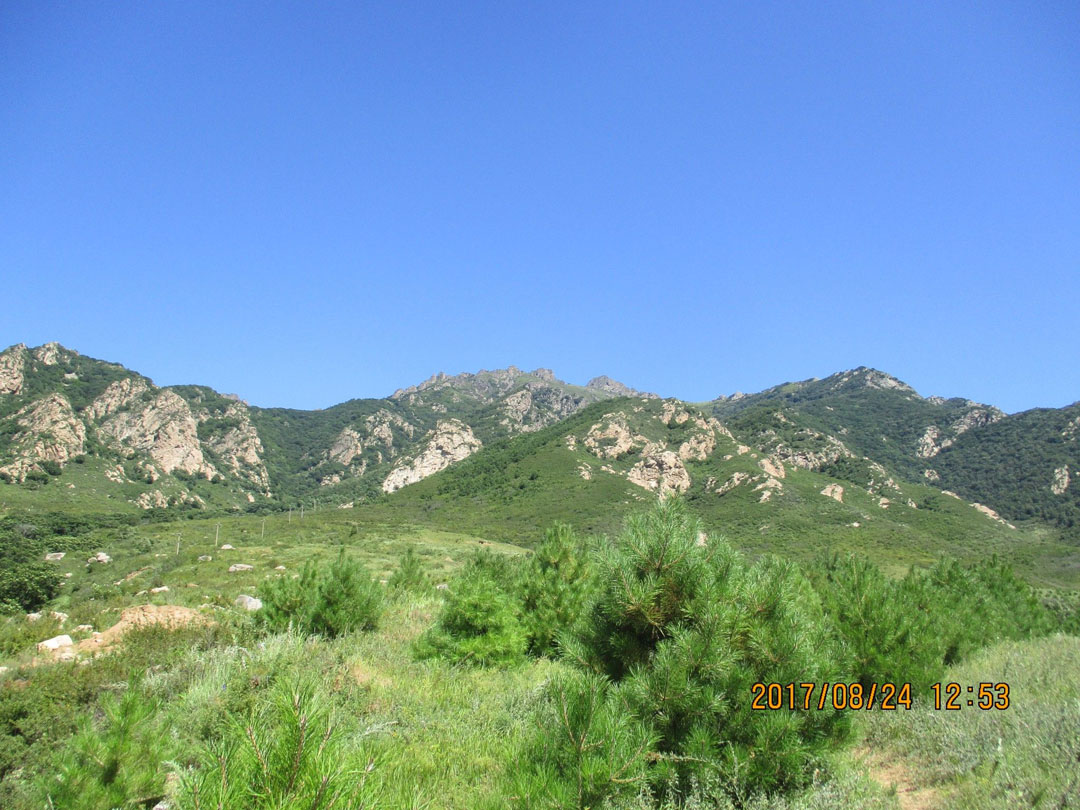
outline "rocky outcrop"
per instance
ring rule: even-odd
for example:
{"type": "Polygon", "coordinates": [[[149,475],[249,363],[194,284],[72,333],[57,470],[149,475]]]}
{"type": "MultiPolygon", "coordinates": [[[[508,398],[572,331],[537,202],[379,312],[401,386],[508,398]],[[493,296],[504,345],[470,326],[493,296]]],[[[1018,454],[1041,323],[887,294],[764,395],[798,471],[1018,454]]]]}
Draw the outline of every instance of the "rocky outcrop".
{"type": "Polygon", "coordinates": [[[27,406],[14,414],[14,420],[21,430],[12,437],[8,452],[11,460],[2,467],[0,471],[14,480],[23,481],[30,470],[39,469],[42,462],[54,462],[62,466],[74,457],[83,453],[85,448],[86,432],[84,424],[76,415],[67,399],[59,394],[52,394],[27,406]]]}
{"type": "Polygon", "coordinates": [[[644,436],[634,433],[630,428],[625,413],[617,412],[604,415],[599,422],[591,426],[584,439],[584,443],[589,452],[602,459],[615,459],[648,446],[649,442],[644,436]]]}
{"type": "Polygon", "coordinates": [[[512,434],[535,432],[569,416],[587,404],[584,399],[558,387],[538,382],[529,382],[521,389],[509,395],[502,401],[501,408],[503,416],[499,423],[512,434]]]}
{"type": "Polygon", "coordinates": [[[750,478],[749,473],[739,471],[735,473],[723,484],[713,490],[716,494],[723,495],[732,490],[746,481],[750,478]]]}
{"type": "Polygon", "coordinates": [[[169,505],[169,499],[159,490],[152,490],[140,494],[135,500],[136,504],[143,509],[148,510],[152,508],[167,508],[169,505]]]}
{"type": "Polygon", "coordinates": [[[140,378],[131,377],[111,383],[87,408],[85,414],[91,421],[97,421],[121,410],[129,408],[135,401],[140,399],[151,389],[146,381],[140,378]]]}
{"type": "Polygon", "coordinates": [[[238,401],[227,406],[222,418],[229,427],[223,431],[214,433],[208,438],[206,445],[215,455],[224,467],[235,476],[246,480],[265,493],[269,492],[269,475],[263,458],[264,450],[260,437],[250,419],[248,407],[238,401]]]}
{"type": "Polygon", "coordinates": [[[18,344],[0,353],[0,395],[18,395],[23,391],[25,360],[27,352],[25,344],[18,344]]]}
{"type": "Polygon", "coordinates": [[[918,442],[916,450],[916,457],[924,459],[931,458],[935,456],[943,449],[951,445],[954,441],[950,438],[944,438],[941,429],[935,425],[932,425],[927,427],[922,436],[918,442]]]}
{"type": "Polygon", "coordinates": [[[812,471],[818,471],[844,457],[853,458],[854,454],[837,438],[808,429],[801,429],[796,434],[799,440],[797,449],[780,442],[765,444],[774,460],[799,468],[812,471]]]}
{"type": "Polygon", "coordinates": [[[383,491],[389,493],[427,477],[467,457],[481,448],[482,444],[475,436],[469,426],[457,419],[439,420],[436,427],[426,439],[422,450],[415,458],[394,468],[382,484],[383,491]]]}
{"type": "Polygon", "coordinates": [[[673,492],[685,492],[691,485],[690,476],[677,455],[672,450],[646,454],[629,472],[627,477],[630,482],[649,490],[664,495],[673,492]]]}
{"type": "Polygon", "coordinates": [[[775,478],[782,479],[786,477],[786,472],[783,464],[779,459],[772,457],[767,457],[759,460],[759,467],[767,474],[775,478]]]}
{"type": "Polygon", "coordinates": [[[1005,414],[997,408],[981,406],[976,403],[969,402],[971,409],[950,426],[957,436],[972,428],[985,426],[996,422],[1004,418],[1005,414]]]}
{"type": "Polygon", "coordinates": [[[634,397],[652,399],[660,398],[655,394],[644,392],[640,392],[604,375],[601,375],[590,380],[586,385],[587,388],[600,391],[613,397],[634,397]]]}
{"type": "Polygon", "coordinates": [[[1070,484],[1070,475],[1068,465],[1063,466],[1054,470],[1053,479],[1050,486],[1051,492],[1055,495],[1063,495],[1067,491],[1070,484]]]}
{"type": "Polygon", "coordinates": [[[841,485],[833,483],[828,485],[821,490],[820,494],[832,498],[838,502],[843,504],[843,497],[844,489],[841,485]]]}
{"type": "Polygon", "coordinates": [[[75,353],[65,349],[58,342],[49,342],[39,347],[33,351],[34,358],[46,366],[52,366],[69,357],[74,355],[75,353]]]}
{"type": "Polygon", "coordinates": [[[101,434],[124,449],[147,453],[158,467],[166,474],[178,469],[188,473],[216,474],[216,470],[204,458],[198,437],[197,422],[187,402],[173,391],[161,390],[150,402],[140,401],[139,407],[115,413],[104,421],[99,428],[101,434]]]}
{"type": "MultiPolygon", "coordinates": [[[[352,426],[346,427],[335,439],[328,452],[328,459],[347,466],[352,465],[355,459],[362,456],[368,449],[377,448],[379,463],[385,458],[393,458],[399,454],[399,448],[394,436],[395,430],[408,439],[412,439],[417,428],[402,417],[385,409],[381,409],[365,418],[359,430],[352,426]]],[[[366,469],[366,461],[362,466],[366,469]]]]}
{"type": "Polygon", "coordinates": [[[983,514],[997,522],[1015,529],[1015,527],[1005,521],[996,511],[989,507],[976,502],[971,504],[972,507],[983,514]]]}
{"type": "Polygon", "coordinates": [[[782,482],[772,476],[768,476],[763,482],[754,487],[754,491],[762,492],[759,498],[759,503],[763,503],[769,501],[774,493],[779,494],[783,494],[783,486],[782,482]]]}

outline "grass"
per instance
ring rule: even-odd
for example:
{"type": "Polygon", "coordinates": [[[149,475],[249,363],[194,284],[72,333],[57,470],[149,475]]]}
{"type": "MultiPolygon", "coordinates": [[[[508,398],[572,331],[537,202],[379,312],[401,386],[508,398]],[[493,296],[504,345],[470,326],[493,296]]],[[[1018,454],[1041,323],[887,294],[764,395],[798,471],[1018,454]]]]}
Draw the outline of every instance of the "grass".
{"type": "Polygon", "coordinates": [[[906,761],[916,787],[937,790],[943,806],[960,810],[996,810],[1000,808],[1062,808],[1080,806],[1080,650],[1080,638],[1062,635],[1029,641],[1003,643],[980,652],[967,662],[950,669],[946,680],[965,685],[1002,681],[1011,685],[1009,709],[983,711],[967,707],[964,700],[959,711],[937,711],[927,699],[909,713],[878,713],[869,725],[866,743],[891,757],[906,761]]]}

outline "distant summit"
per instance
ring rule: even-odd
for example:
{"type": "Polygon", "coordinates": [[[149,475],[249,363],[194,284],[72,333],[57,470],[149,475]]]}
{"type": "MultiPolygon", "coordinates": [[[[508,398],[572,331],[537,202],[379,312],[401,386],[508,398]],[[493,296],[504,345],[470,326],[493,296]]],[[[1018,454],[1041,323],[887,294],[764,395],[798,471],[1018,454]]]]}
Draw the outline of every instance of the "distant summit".
{"type": "Polygon", "coordinates": [[[633,397],[640,397],[650,399],[659,399],[660,397],[656,394],[638,391],[628,386],[605,375],[601,375],[590,380],[586,385],[587,388],[604,392],[613,396],[620,397],[626,396],[633,397]]]}

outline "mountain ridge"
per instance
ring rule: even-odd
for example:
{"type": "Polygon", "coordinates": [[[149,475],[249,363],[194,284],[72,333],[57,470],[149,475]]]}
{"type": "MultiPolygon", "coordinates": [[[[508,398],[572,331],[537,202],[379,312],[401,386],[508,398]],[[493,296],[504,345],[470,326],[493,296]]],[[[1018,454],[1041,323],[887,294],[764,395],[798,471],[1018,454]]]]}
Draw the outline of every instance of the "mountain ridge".
{"type": "Polygon", "coordinates": [[[1070,409],[1038,409],[1009,416],[995,407],[960,398],[921,397],[910,384],[866,366],[695,405],[642,392],[602,375],[582,386],[566,383],[545,367],[526,372],[516,367],[450,375],[441,372],[383,398],[352,399],[320,410],[257,407],[200,385],[156,386],[150,378],[115,363],[88,358],[55,342],[32,348],[19,343],[0,353],[0,476],[14,486],[41,487],[76,465],[104,482],[105,497],[144,509],[275,508],[314,496],[352,503],[375,501],[452,467],[489,446],[547,429],[602,401],[625,416],[598,429],[597,443],[621,447],[615,454],[637,453],[636,484],[652,482],[660,492],[683,480],[686,453],[709,456],[720,439],[763,456],[775,470],[791,465],[831,476],[835,484],[907,480],[954,492],[1002,513],[1002,520],[1038,519],[1072,531],[1080,514],[1075,478],[1080,467],[1070,409]],[[646,439],[627,414],[658,409],[664,414],[698,409],[682,422],[707,424],[713,441],[698,436],[698,451],[671,444],[667,433],[646,439]],[[983,438],[1027,460],[1023,476],[985,452],[983,438]]]}

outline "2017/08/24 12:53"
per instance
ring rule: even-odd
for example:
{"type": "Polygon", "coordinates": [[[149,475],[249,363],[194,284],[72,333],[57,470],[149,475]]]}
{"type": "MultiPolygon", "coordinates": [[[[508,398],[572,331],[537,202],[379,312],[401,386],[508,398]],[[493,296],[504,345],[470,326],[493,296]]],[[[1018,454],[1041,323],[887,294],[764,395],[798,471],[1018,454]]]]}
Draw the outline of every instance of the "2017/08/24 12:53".
{"type": "MultiPolygon", "coordinates": [[[[911,684],[873,683],[866,687],[859,683],[820,683],[812,682],[779,684],[758,682],[752,685],[752,710],[824,710],[828,708],[839,710],[850,709],[857,710],[877,708],[883,710],[912,709],[911,684]]],[[[972,697],[966,701],[966,706],[985,710],[996,709],[1003,710],[1009,707],[1009,684],[985,682],[965,689],[972,697]]],[[[962,708],[963,687],[956,683],[935,683],[930,687],[934,694],[934,709],[958,710],[962,708]]]]}

